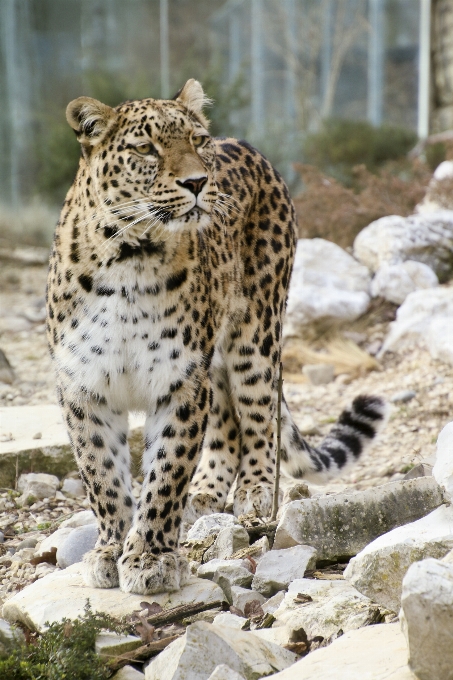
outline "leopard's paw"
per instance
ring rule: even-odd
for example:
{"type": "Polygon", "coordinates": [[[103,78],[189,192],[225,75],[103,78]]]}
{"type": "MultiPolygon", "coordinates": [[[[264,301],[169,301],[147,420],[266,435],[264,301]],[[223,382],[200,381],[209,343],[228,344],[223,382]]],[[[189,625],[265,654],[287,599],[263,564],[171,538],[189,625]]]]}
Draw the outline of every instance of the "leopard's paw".
{"type": "Polygon", "coordinates": [[[189,495],[183,517],[184,523],[191,525],[202,516],[223,512],[224,506],[224,502],[211,493],[206,493],[198,492],[189,495]]]}
{"type": "Polygon", "coordinates": [[[89,587],[98,588],[111,588],[118,587],[119,581],[117,562],[122,552],[122,546],[117,544],[103,546],[97,547],[85,554],[83,558],[83,578],[85,582],[89,587]]]}
{"type": "Polygon", "coordinates": [[[190,576],[188,563],[185,557],[176,553],[164,553],[156,556],[148,552],[140,554],[129,552],[122,555],[118,563],[120,588],[125,592],[130,592],[142,594],[148,594],[177,591],[186,583],[190,576]]]}
{"type": "Polygon", "coordinates": [[[236,490],[234,498],[234,515],[238,517],[243,514],[246,515],[252,514],[260,518],[266,518],[270,517],[272,511],[273,489],[270,484],[261,483],[263,484],[251,486],[248,488],[241,487],[236,490]]]}

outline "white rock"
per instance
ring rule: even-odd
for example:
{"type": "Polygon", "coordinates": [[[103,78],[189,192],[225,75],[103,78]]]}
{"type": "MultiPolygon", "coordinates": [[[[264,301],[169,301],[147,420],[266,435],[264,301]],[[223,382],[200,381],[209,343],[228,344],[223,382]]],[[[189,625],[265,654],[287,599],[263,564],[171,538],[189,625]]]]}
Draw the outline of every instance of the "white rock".
{"type": "Polygon", "coordinates": [[[442,205],[439,201],[439,196],[436,196],[439,190],[443,193],[439,184],[442,180],[451,178],[453,175],[453,165],[452,161],[445,161],[440,163],[435,170],[424,198],[415,208],[415,212],[420,213],[429,213],[441,210],[450,206],[446,205],[442,205]]]}
{"type": "Polygon", "coordinates": [[[131,635],[120,635],[113,632],[105,632],[97,635],[95,641],[95,649],[96,653],[102,656],[117,656],[140,647],[143,643],[139,637],[131,635]]]}
{"type": "Polygon", "coordinates": [[[256,600],[261,604],[262,604],[266,601],[265,597],[255,590],[246,589],[239,586],[231,586],[232,605],[240,610],[244,612],[245,605],[249,602],[256,600]]]}
{"type": "Polygon", "coordinates": [[[127,665],[122,668],[113,676],[111,680],[144,680],[145,676],[130,665],[127,665]]]}
{"type": "Polygon", "coordinates": [[[437,442],[436,457],[436,461],[432,471],[434,477],[438,483],[444,490],[448,498],[453,501],[453,422],[451,422],[444,427],[439,436],[437,442]]]}
{"type": "Polygon", "coordinates": [[[96,524],[96,518],[94,514],[91,510],[85,510],[76,513],[69,518],[65,520],[60,524],[60,528],[74,528],[91,524],[96,524]]]}
{"type": "Polygon", "coordinates": [[[397,311],[396,320],[390,326],[390,330],[383,344],[378,356],[382,356],[387,351],[397,351],[415,344],[422,344],[426,346],[433,357],[453,364],[453,351],[448,339],[452,331],[453,307],[453,287],[441,287],[436,289],[422,290],[409,294],[405,301],[397,311]]]}
{"type": "Polygon", "coordinates": [[[399,611],[402,583],[405,573],[411,564],[429,557],[442,558],[453,548],[453,507],[443,505],[418,521],[399,527],[388,533],[381,536],[372,542],[350,562],[344,573],[345,578],[358,590],[380,604],[395,612],[399,611]]]}
{"type": "Polygon", "coordinates": [[[79,479],[68,478],[64,480],[62,487],[62,492],[68,496],[73,497],[85,497],[85,490],[82,481],[79,479]]]}
{"type": "Polygon", "coordinates": [[[58,548],[57,553],[57,562],[59,567],[64,569],[71,565],[82,561],[83,555],[94,548],[98,537],[98,530],[96,525],[92,524],[87,525],[74,528],[58,548]]]}
{"type": "Polygon", "coordinates": [[[203,516],[196,520],[196,521],[187,533],[187,540],[203,541],[208,535],[218,534],[222,528],[239,524],[237,519],[232,515],[221,513],[215,513],[213,514],[203,516]]]}
{"type": "Polygon", "coordinates": [[[296,335],[301,327],[314,321],[324,320],[335,321],[352,321],[365,312],[370,300],[369,295],[370,275],[368,269],[360,264],[338,245],[322,239],[299,239],[291,279],[284,332],[285,336],[296,335]]]}
{"type": "Polygon", "coordinates": [[[443,210],[427,214],[421,214],[404,217],[394,215],[383,217],[370,224],[358,234],[354,242],[354,257],[375,273],[383,263],[393,264],[409,260],[421,262],[427,265],[434,271],[441,282],[448,280],[453,272],[453,266],[451,255],[453,248],[453,211],[447,210],[443,210]]]}
{"type": "Polygon", "coordinates": [[[215,668],[214,672],[209,676],[208,680],[245,680],[244,676],[240,675],[234,671],[228,666],[223,663],[215,668]]]}
{"type": "Polygon", "coordinates": [[[212,580],[219,585],[222,589],[228,602],[232,603],[232,598],[231,587],[235,585],[247,588],[252,584],[253,575],[250,570],[250,562],[247,560],[226,560],[214,559],[200,566],[197,571],[197,575],[199,578],[212,580]]]}
{"type": "Polygon", "coordinates": [[[233,628],[241,630],[246,622],[245,618],[229,612],[222,612],[214,617],[213,623],[219,625],[233,628]]]}
{"type": "Polygon", "coordinates": [[[61,547],[69,535],[73,531],[73,527],[61,527],[38,544],[36,547],[35,555],[40,556],[46,552],[50,552],[53,547],[57,550],[61,547]]]}
{"type": "Polygon", "coordinates": [[[206,680],[219,664],[225,663],[233,670],[249,680],[257,680],[289,666],[296,660],[296,656],[290,652],[247,632],[204,622],[198,622],[189,626],[184,636],[172,643],[150,662],[145,671],[145,680],[206,680]]]}
{"type": "Polygon", "coordinates": [[[292,637],[294,632],[292,628],[288,626],[281,625],[277,627],[266,628],[254,630],[253,634],[258,636],[275,644],[282,646],[286,645],[292,641],[292,637]]]}
{"type": "Polygon", "coordinates": [[[314,546],[318,552],[317,559],[322,560],[355,555],[373,540],[396,526],[405,524],[425,515],[443,503],[441,490],[433,478],[426,477],[410,480],[404,480],[388,483],[381,486],[356,492],[350,491],[290,502],[284,507],[277,529],[274,544],[275,549],[285,548],[300,544],[314,546]]]}
{"type": "Polygon", "coordinates": [[[224,527],[220,530],[214,543],[206,552],[203,559],[206,561],[214,559],[226,559],[230,557],[239,550],[240,550],[249,546],[249,537],[248,533],[244,527],[240,525],[232,525],[224,527]]]}
{"type": "Polygon", "coordinates": [[[0,655],[7,651],[16,642],[21,642],[25,639],[22,630],[19,628],[12,628],[10,624],[6,620],[0,619],[0,655]]]}
{"type": "Polygon", "coordinates": [[[335,374],[335,366],[327,363],[321,363],[319,364],[308,364],[304,365],[302,371],[312,385],[320,385],[327,384],[333,381],[335,374]]]}
{"type": "Polygon", "coordinates": [[[329,580],[298,579],[291,584],[283,601],[273,615],[276,619],[273,628],[284,626],[294,631],[303,628],[309,639],[318,636],[327,638],[343,630],[344,632],[372,624],[379,620],[381,615],[380,608],[360,593],[345,580],[329,580]],[[298,602],[298,594],[309,596],[313,600],[306,602],[298,602]]]}
{"type": "Polygon", "coordinates": [[[279,591],[273,596],[267,600],[262,604],[262,608],[265,613],[273,614],[278,608],[284,599],[285,595],[285,591],[279,591]]]}
{"type": "Polygon", "coordinates": [[[410,260],[393,264],[386,262],[382,263],[371,283],[371,293],[373,297],[382,297],[398,305],[402,304],[408,295],[416,290],[436,287],[439,282],[437,276],[430,267],[423,263],[410,260]]]}
{"type": "Polygon", "coordinates": [[[181,605],[223,600],[222,590],[211,581],[193,578],[178,592],[153,594],[147,598],[142,595],[122,592],[119,588],[105,589],[90,588],[84,584],[81,572],[81,564],[77,563],[64,570],[58,570],[26,587],[4,603],[2,616],[10,622],[21,622],[33,630],[43,630],[45,622],[61,621],[64,617],[72,620],[83,615],[85,603],[89,599],[93,612],[104,612],[118,618],[130,615],[132,611],[141,609],[140,603],[145,599],[158,602],[164,609],[181,605]]]}
{"type": "Polygon", "coordinates": [[[57,491],[59,484],[59,480],[56,476],[43,473],[29,473],[20,475],[18,482],[18,490],[21,491],[24,498],[32,496],[38,499],[49,498],[53,498],[57,491]]]}
{"type": "Polygon", "coordinates": [[[252,583],[252,589],[259,592],[266,597],[270,597],[280,590],[285,590],[293,580],[303,578],[305,570],[314,568],[316,564],[316,549],[307,545],[298,545],[291,548],[280,550],[272,550],[263,555],[258,564],[256,570],[252,583]]]}
{"type": "Polygon", "coordinates": [[[399,623],[395,624],[368,626],[359,630],[349,631],[325,648],[319,649],[311,653],[286,670],[272,676],[273,680],[332,680],[417,680],[407,665],[407,649],[405,639],[399,628],[399,623]]]}
{"type": "Polygon", "coordinates": [[[409,651],[409,664],[414,673],[423,680],[453,680],[453,563],[444,563],[435,559],[427,559],[410,566],[403,580],[401,605],[402,611],[400,616],[402,628],[407,640],[409,651]]]}

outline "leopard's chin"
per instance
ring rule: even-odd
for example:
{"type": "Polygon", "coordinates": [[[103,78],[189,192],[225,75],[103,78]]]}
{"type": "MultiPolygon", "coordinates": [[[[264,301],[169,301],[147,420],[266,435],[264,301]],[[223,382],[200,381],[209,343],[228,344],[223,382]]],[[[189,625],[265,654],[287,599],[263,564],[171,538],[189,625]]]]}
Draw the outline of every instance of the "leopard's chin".
{"type": "Polygon", "coordinates": [[[202,230],[210,225],[212,217],[209,213],[197,206],[195,206],[186,213],[180,216],[172,218],[165,226],[166,229],[172,232],[176,232],[185,231],[189,229],[193,229],[202,230]]]}

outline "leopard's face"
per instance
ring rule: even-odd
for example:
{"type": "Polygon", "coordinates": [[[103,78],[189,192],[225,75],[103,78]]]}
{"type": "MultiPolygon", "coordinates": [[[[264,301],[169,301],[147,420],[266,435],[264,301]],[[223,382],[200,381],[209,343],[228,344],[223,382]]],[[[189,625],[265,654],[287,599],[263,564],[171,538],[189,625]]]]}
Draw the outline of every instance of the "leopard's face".
{"type": "MultiPolygon", "coordinates": [[[[84,133],[92,133],[95,143],[85,144],[84,155],[88,167],[87,194],[94,215],[102,220],[103,235],[114,236],[121,232],[122,239],[137,238],[145,233],[159,235],[195,227],[201,229],[209,224],[218,193],[215,177],[215,150],[203,116],[197,117],[180,102],[146,99],[126,103],[114,109],[109,109],[106,130],[101,139],[96,139],[96,121],[87,120],[84,133]]],[[[99,221],[95,218],[92,229],[99,228],[99,221]]],[[[80,119],[84,114],[83,107],[78,113],[80,119]]]]}

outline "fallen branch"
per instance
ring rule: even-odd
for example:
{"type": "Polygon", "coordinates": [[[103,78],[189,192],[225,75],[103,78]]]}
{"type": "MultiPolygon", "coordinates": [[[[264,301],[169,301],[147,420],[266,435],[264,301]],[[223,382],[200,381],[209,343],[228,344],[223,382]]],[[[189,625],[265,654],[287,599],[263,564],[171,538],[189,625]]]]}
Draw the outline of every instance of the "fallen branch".
{"type": "Polygon", "coordinates": [[[117,670],[123,666],[131,662],[143,662],[161,651],[172,642],[180,637],[183,633],[180,634],[166,637],[143,645],[133,650],[114,657],[107,663],[112,670],[117,670]]]}
{"type": "Polygon", "coordinates": [[[204,603],[181,605],[146,617],[148,624],[155,626],[161,626],[179,621],[184,618],[187,618],[196,614],[216,608],[229,609],[229,604],[222,600],[218,600],[210,603],[204,603]]]}

